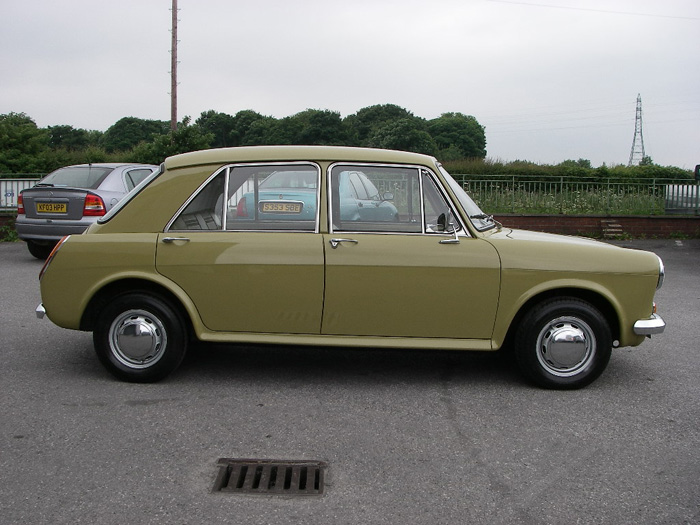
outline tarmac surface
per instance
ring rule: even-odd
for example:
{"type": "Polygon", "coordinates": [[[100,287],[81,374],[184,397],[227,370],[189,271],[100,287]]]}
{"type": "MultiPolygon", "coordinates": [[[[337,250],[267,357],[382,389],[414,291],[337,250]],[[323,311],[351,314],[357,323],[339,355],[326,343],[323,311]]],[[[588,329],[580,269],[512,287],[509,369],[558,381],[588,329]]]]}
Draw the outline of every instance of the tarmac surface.
{"type": "Polygon", "coordinates": [[[586,389],[568,392],[540,390],[523,381],[513,365],[494,354],[344,349],[198,345],[176,373],[160,384],[140,385],[117,382],[97,363],[90,334],[61,329],[33,314],[39,298],[38,273],[43,263],[32,258],[23,243],[0,243],[0,524],[248,523],[361,524],[661,524],[700,523],[700,240],[648,240],[616,242],[621,245],[654,251],[664,259],[668,276],[656,299],[667,330],[636,348],[616,349],[604,375],[586,389]],[[219,458],[307,459],[328,462],[326,490],[322,497],[285,497],[212,493],[219,458]]]}

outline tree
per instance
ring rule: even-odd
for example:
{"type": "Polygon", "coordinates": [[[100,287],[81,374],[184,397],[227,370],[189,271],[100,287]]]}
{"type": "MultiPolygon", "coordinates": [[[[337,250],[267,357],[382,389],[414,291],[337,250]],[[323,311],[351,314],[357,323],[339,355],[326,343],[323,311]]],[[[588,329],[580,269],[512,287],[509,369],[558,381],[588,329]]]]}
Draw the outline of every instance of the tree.
{"type": "Polygon", "coordinates": [[[135,117],[124,117],[108,128],[103,137],[103,145],[107,152],[124,151],[130,150],[142,142],[151,141],[154,136],[163,135],[167,134],[169,130],[169,123],[165,121],[139,119],[135,117]]]}
{"type": "Polygon", "coordinates": [[[57,149],[62,148],[69,151],[74,151],[86,148],[89,145],[90,137],[87,131],[83,129],[76,129],[69,125],[48,126],[48,136],[49,134],[48,145],[53,149],[57,149]]]}
{"type": "Polygon", "coordinates": [[[295,144],[322,145],[345,145],[347,140],[347,134],[339,112],[335,112],[327,110],[308,109],[293,116],[292,118],[300,123],[300,128],[295,139],[295,144]]]}
{"type": "Polygon", "coordinates": [[[199,126],[194,125],[190,125],[190,117],[186,116],[178,126],[176,131],[167,134],[155,135],[151,143],[142,143],[132,150],[133,161],[155,164],[160,164],[167,157],[181,153],[199,150],[208,149],[215,138],[212,133],[204,133],[199,126]]]}
{"type": "Polygon", "coordinates": [[[241,110],[233,117],[234,123],[234,128],[231,133],[232,145],[236,146],[245,145],[251,145],[248,138],[248,133],[254,123],[258,121],[263,121],[272,117],[266,117],[252,110],[241,110]]]}
{"type": "Polygon", "coordinates": [[[251,121],[245,128],[245,132],[242,137],[242,141],[240,145],[248,146],[251,145],[262,145],[277,144],[274,137],[278,123],[274,117],[266,116],[260,116],[262,117],[251,121]]]}
{"type": "Polygon", "coordinates": [[[403,120],[411,120],[424,121],[407,110],[396,105],[390,104],[376,105],[363,108],[356,113],[348,116],[343,121],[349,133],[349,141],[351,145],[364,146],[368,146],[368,138],[379,128],[392,121],[403,120]]]}
{"type": "Polygon", "coordinates": [[[236,145],[236,118],[230,115],[210,110],[202,113],[200,117],[194,123],[200,127],[201,131],[206,134],[211,133],[214,138],[210,146],[214,148],[228,147],[236,145]]]}
{"type": "Polygon", "coordinates": [[[562,167],[573,168],[577,168],[592,169],[591,160],[585,159],[580,158],[576,161],[570,159],[563,161],[558,165],[562,167]]]}
{"type": "Polygon", "coordinates": [[[421,128],[420,122],[416,122],[415,119],[406,119],[390,120],[381,125],[377,126],[366,141],[366,145],[370,147],[393,149],[433,155],[437,152],[436,143],[428,132],[421,128]]]}
{"type": "Polygon", "coordinates": [[[0,172],[13,173],[44,172],[47,168],[43,154],[48,151],[48,134],[46,130],[38,128],[35,122],[30,117],[23,113],[0,114],[0,172]]]}
{"type": "Polygon", "coordinates": [[[439,117],[428,122],[428,131],[435,141],[439,150],[438,157],[441,151],[451,151],[451,156],[454,156],[454,147],[461,153],[463,158],[486,158],[486,147],[485,130],[473,116],[468,116],[461,113],[444,113],[439,117]]]}

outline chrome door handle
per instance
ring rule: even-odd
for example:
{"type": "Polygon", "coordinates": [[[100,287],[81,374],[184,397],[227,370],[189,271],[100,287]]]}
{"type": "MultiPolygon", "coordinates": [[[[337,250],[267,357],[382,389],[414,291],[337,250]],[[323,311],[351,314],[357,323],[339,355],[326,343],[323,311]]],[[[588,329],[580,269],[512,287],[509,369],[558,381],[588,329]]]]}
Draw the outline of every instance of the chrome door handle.
{"type": "Polygon", "coordinates": [[[359,242],[358,241],[354,239],[338,238],[333,238],[329,241],[333,249],[337,248],[340,243],[344,242],[348,242],[357,244],[359,242]]]}
{"type": "Polygon", "coordinates": [[[188,242],[191,240],[189,238],[181,237],[164,237],[161,242],[168,243],[172,243],[177,241],[188,242]]]}

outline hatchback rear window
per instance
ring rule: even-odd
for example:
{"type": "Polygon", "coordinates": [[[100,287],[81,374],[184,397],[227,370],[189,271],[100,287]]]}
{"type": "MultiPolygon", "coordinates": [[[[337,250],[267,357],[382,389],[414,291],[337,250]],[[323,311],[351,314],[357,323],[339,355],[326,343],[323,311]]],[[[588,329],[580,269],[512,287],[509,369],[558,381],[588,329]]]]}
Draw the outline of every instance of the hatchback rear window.
{"type": "Polygon", "coordinates": [[[90,189],[96,189],[114,168],[85,166],[83,167],[72,167],[62,168],[46,176],[38,185],[48,185],[56,187],[70,187],[90,189]]]}

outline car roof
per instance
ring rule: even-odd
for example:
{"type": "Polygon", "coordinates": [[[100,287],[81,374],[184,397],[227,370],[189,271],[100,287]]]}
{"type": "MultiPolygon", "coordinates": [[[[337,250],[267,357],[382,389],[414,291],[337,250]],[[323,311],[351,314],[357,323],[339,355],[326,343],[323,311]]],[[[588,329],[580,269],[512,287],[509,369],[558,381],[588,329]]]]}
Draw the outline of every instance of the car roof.
{"type": "Polygon", "coordinates": [[[416,153],[370,148],[362,148],[335,146],[245,146],[247,147],[224,148],[205,150],[181,154],[167,158],[164,163],[167,170],[207,164],[217,165],[243,162],[310,161],[380,162],[385,163],[434,165],[437,161],[434,157],[416,153]]]}

